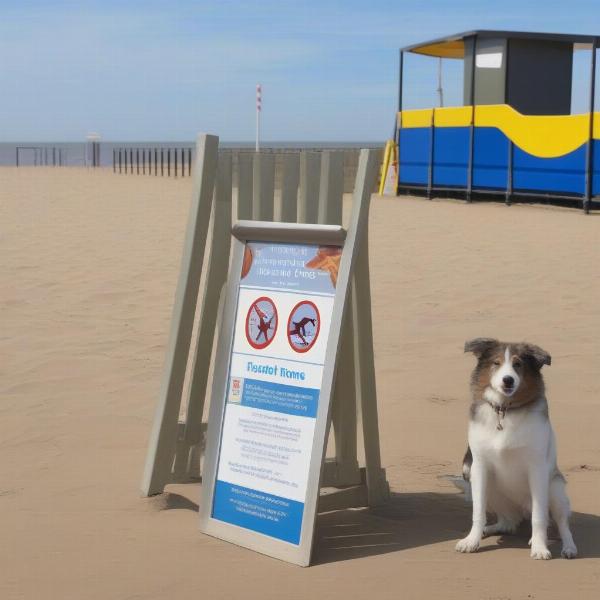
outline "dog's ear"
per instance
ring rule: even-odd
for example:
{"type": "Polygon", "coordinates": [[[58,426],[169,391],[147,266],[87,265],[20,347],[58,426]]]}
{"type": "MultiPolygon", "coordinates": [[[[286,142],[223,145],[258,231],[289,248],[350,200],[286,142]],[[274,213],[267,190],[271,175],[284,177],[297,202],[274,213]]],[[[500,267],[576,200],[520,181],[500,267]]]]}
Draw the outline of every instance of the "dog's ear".
{"type": "Polygon", "coordinates": [[[534,365],[536,369],[540,370],[544,365],[551,365],[551,355],[547,352],[538,346],[524,342],[523,346],[523,350],[522,354],[525,359],[529,359],[534,365]]]}
{"type": "Polygon", "coordinates": [[[498,340],[491,338],[476,338],[466,342],[464,348],[464,352],[473,352],[478,359],[485,353],[499,344],[498,340]]]}

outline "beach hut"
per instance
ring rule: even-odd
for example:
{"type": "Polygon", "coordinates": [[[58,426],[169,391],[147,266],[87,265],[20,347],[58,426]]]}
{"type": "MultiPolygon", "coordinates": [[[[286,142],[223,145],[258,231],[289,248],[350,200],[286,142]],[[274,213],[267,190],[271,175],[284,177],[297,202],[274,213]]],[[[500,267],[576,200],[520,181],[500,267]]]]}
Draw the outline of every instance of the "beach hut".
{"type": "Polygon", "coordinates": [[[449,36],[405,47],[400,50],[399,94],[396,133],[398,149],[397,193],[423,190],[430,196],[439,191],[463,193],[468,200],[479,194],[503,194],[508,204],[514,196],[532,196],[581,202],[585,212],[589,211],[594,196],[600,195],[600,115],[594,114],[596,53],[599,36],[477,30],[449,36]],[[463,106],[403,110],[404,82],[403,72],[406,53],[463,61],[463,106]],[[584,114],[571,114],[574,50],[591,49],[589,97],[586,101],[588,109],[584,114]]]}

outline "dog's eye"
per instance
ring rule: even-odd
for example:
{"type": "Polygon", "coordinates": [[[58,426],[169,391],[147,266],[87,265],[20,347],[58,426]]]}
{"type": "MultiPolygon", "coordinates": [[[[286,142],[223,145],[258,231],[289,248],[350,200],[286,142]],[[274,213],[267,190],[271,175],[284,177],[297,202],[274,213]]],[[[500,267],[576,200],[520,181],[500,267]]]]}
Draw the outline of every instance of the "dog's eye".
{"type": "Polygon", "coordinates": [[[516,368],[520,368],[522,365],[521,361],[518,361],[518,360],[514,362],[513,365],[516,368]]]}
{"type": "Polygon", "coordinates": [[[492,363],[496,366],[500,366],[501,365],[501,361],[497,360],[496,360],[492,363]]]}

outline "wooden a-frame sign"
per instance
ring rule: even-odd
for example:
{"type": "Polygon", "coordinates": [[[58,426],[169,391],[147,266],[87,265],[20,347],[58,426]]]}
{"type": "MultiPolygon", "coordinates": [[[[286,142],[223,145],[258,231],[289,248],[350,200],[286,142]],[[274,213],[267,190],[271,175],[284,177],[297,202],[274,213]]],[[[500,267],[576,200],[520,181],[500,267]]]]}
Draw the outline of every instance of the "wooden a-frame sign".
{"type": "MultiPolygon", "coordinates": [[[[388,498],[389,490],[380,462],[371,317],[367,240],[368,208],[378,159],[374,151],[361,151],[348,231],[337,225],[238,220],[231,230],[232,255],[218,319],[218,338],[211,391],[200,506],[200,525],[203,532],[274,557],[305,566],[310,564],[316,516],[319,511],[355,506],[376,505],[388,498]],[[366,468],[359,469],[356,459],[356,408],[362,417],[366,468]],[[327,442],[333,420],[336,446],[336,459],[326,458],[327,442]]],[[[159,492],[169,480],[157,484],[156,465],[174,463],[158,449],[165,441],[165,415],[175,411],[167,410],[168,394],[161,394],[142,487],[145,495],[159,492]]],[[[317,211],[323,221],[331,205],[326,194],[317,211]]],[[[181,318],[173,329],[181,332],[181,318]]],[[[176,343],[178,336],[172,332],[171,342],[176,343]]]]}

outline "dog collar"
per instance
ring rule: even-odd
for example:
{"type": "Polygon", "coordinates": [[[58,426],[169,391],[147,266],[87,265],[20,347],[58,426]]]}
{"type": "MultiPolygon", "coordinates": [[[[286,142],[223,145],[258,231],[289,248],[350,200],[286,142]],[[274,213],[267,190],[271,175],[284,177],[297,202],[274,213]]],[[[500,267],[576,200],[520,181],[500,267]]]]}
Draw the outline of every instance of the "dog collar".
{"type": "Polygon", "coordinates": [[[496,414],[497,420],[497,430],[503,430],[503,421],[507,411],[519,409],[535,402],[535,399],[528,402],[514,406],[510,403],[504,406],[497,405],[487,400],[486,401],[492,408],[496,414]]]}
{"type": "Polygon", "coordinates": [[[498,405],[494,405],[491,403],[489,403],[492,408],[496,414],[497,418],[497,425],[496,429],[500,431],[503,430],[503,420],[507,411],[511,408],[510,405],[502,407],[498,405]]]}

